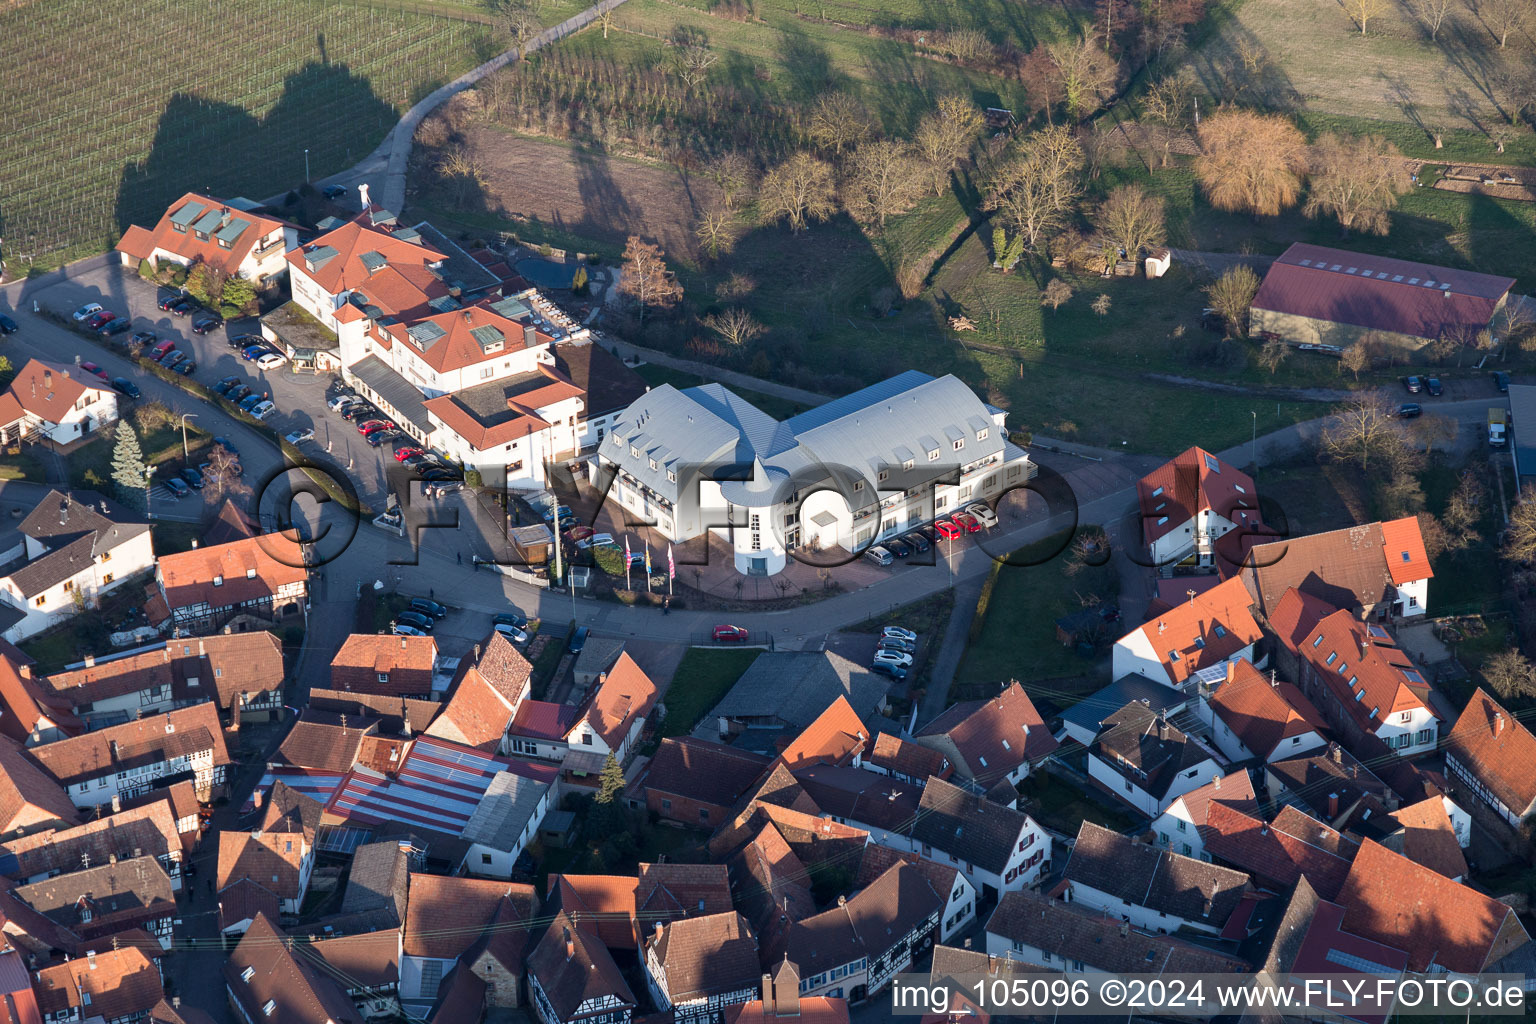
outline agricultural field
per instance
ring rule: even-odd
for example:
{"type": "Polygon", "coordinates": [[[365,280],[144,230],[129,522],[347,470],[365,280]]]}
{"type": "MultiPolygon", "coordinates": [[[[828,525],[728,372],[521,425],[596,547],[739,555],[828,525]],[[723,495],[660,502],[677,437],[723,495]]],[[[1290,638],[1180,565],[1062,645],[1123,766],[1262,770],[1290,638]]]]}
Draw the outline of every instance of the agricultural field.
{"type": "Polygon", "coordinates": [[[503,31],[479,21],[351,0],[149,0],[113,9],[79,0],[13,6],[0,14],[0,33],[7,41],[7,100],[0,112],[0,135],[10,143],[0,167],[0,222],[10,271],[22,264],[52,265],[110,246],[128,222],[152,223],[174,197],[191,188],[261,200],[302,183],[307,149],[310,175],[316,178],[344,169],[371,151],[404,109],[427,92],[503,49],[503,31]]]}
{"type": "MultiPolygon", "coordinates": [[[[1505,68],[1531,61],[1536,40],[1516,31],[1502,51],[1488,24],[1466,4],[1454,3],[1433,41],[1406,4],[1388,3],[1381,14],[1370,19],[1364,37],[1338,0],[1228,0],[1212,19],[1215,25],[1189,63],[1201,84],[1214,96],[1248,104],[1360,120],[1401,123],[1427,143],[1429,126],[1482,137],[1484,155],[1493,153],[1486,136],[1487,127],[1505,122],[1516,81],[1504,77],[1505,68]],[[1258,54],[1259,73],[1235,74],[1247,54],[1250,65],[1258,54]]],[[[1521,147],[1530,152],[1529,139],[1521,147]]]]}

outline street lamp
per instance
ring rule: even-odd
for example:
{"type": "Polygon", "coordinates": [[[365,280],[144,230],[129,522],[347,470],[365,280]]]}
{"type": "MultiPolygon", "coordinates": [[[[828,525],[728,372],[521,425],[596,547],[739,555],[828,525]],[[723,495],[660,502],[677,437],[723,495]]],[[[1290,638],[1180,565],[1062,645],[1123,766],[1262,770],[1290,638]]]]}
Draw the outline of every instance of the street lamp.
{"type": "Polygon", "coordinates": [[[180,418],[182,435],[183,435],[184,460],[190,460],[186,429],[186,421],[190,418],[197,418],[197,414],[182,414],[180,418]]]}
{"type": "Polygon", "coordinates": [[[309,183],[310,179],[309,151],[306,147],[304,151],[306,175],[306,183],[309,183]]]}

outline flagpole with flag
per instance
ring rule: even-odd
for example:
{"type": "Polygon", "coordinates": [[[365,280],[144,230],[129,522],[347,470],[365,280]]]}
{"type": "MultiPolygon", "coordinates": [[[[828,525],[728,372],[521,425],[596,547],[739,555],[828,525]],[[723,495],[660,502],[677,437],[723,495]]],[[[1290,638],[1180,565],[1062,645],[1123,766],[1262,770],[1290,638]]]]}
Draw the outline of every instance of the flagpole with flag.
{"type": "Polygon", "coordinates": [[[651,584],[652,562],[647,538],[645,545],[645,556],[644,565],[647,582],[648,594],[652,588],[651,584]]]}
{"type": "Polygon", "coordinates": [[[675,562],[671,542],[668,545],[668,563],[669,597],[673,595],[673,582],[675,579],[675,562]]]}
{"type": "Polygon", "coordinates": [[[629,537],[626,533],[625,538],[625,546],[626,590],[630,590],[631,574],[631,554],[629,537]]]}

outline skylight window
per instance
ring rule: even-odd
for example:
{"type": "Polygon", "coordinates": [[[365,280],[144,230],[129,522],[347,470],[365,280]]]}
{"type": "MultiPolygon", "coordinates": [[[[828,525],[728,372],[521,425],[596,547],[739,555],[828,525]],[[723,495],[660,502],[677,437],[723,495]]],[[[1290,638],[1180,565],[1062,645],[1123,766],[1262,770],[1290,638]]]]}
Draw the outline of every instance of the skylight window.
{"type": "Polygon", "coordinates": [[[1319,647],[1323,641],[1323,637],[1320,633],[1314,641],[1312,646],[1315,648],[1319,647]]]}
{"type": "Polygon", "coordinates": [[[1246,494],[1246,490],[1239,484],[1233,484],[1234,488],[1237,492],[1241,493],[1246,494]]]}
{"type": "Polygon", "coordinates": [[[1347,684],[1352,691],[1358,683],[1358,676],[1351,676],[1347,684]]]}
{"type": "Polygon", "coordinates": [[[1214,632],[1217,638],[1221,638],[1226,636],[1226,631],[1224,626],[1218,624],[1214,626],[1214,632]]]}
{"type": "Polygon", "coordinates": [[[1158,525],[1165,525],[1169,520],[1169,516],[1161,516],[1158,521],[1158,525]]]}
{"type": "Polygon", "coordinates": [[[1151,497],[1155,498],[1161,496],[1164,492],[1164,488],[1160,486],[1151,493],[1151,497]]]}
{"type": "Polygon", "coordinates": [[[1195,640],[1195,646],[1199,649],[1203,649],[1206,645],[1205,641],[1203,637],[1197,637],[1195,640]]]}
{"type": "Polygon", "coordinates": [[[1407,563],[1411,561],[1411,557],[1409,551],[1402,551],[1401,554],[1402,562],[1407,563]]]}
{"type": "Polygon", "coordinates": [[[1336,651],[1330,653],[1326,660],[1326,664],[1332,665],[1338,656],[1336,651]]]}
{"type": "Polygon", "coordinates": [[[1166,508],[1167,502],[1160,502],[1155,508],[1154,510],[1159,512],[1166,508]]]}
{"type": "Polygon", "coordinates": [[[1338,673],[1342,675],[1346,673],[1348,668],[1347,663],[1340,663],[1337,669],[1338,673]]]}
{"type": "Polygon", "coordinates": [[[1355,699],[1357,702],[1363,699],[1364,692],[1363,688],[1355,693],[1355,699]]]}
{"type": "Polygon", "coordinates": [[[1207,454],[1205,457],[1205,463],[1210,471],[1218,473],[1220,472],[1220,464],[1214,456],[1207,454]]]}
{"type": "Polygon", "coordinates": [[[1425,679],[1421,673],[1415,669],[1402,669],[1404,677],[1410,682],[1417,683],[1424,683],[1425,679]]]}
{"type": "Polygon", "coordinates": [[[1179,662],[1181,659],[1181,654],[1176,650],[1169,650],[1169,658],[1170,662],[1179,662]]]}

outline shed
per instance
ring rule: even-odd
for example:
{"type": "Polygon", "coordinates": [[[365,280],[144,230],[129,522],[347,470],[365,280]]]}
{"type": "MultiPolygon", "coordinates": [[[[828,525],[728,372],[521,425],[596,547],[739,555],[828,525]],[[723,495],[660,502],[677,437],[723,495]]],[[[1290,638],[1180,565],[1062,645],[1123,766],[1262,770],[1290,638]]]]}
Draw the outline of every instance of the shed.
{"type": "Polygon", "coordinates": [[[553,535],[548,526],[540,524],[512,527],[508,534],[513,545],[526,564],[534,565],[546,563],[550,559],[553,540],[553,535]]]}
{"type": "Polygon", "coordinates": [[[1508,394],[1511,413],[1511,425],[1514,442],[1512,448],[1517,473],[1520,478],[1536,477],[1536,386],[1510,384],[1508,394]]]}

